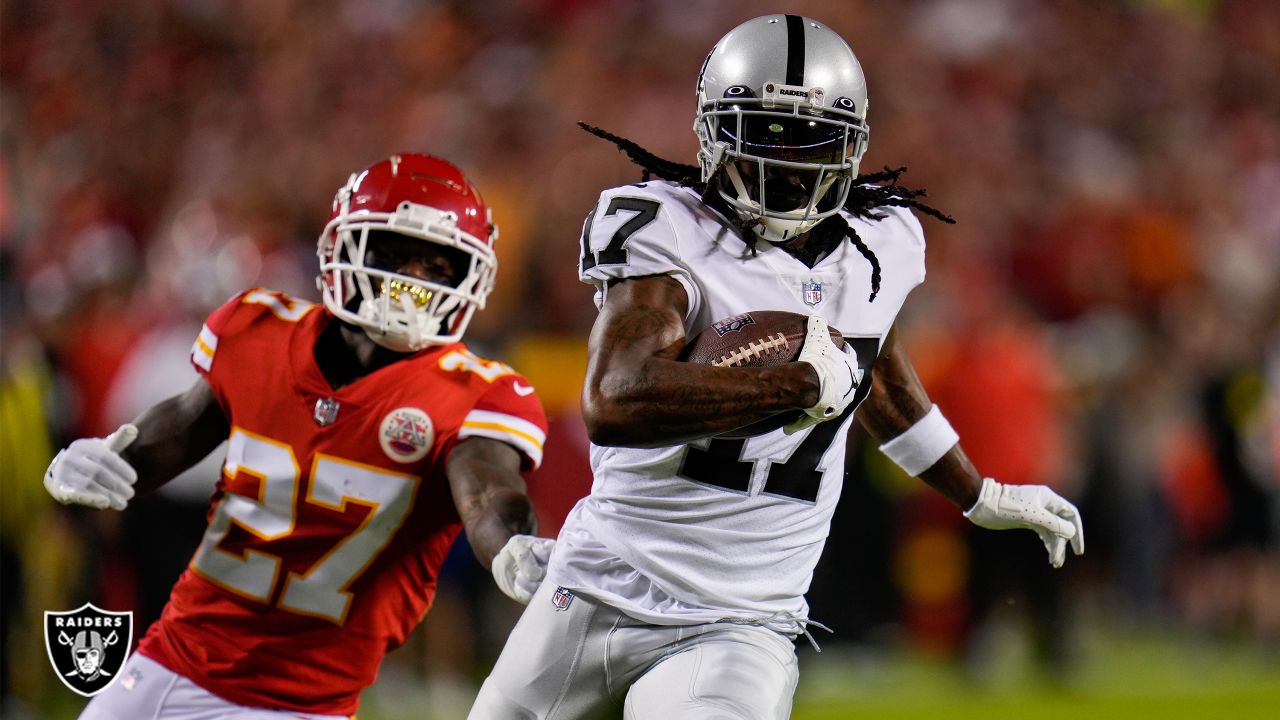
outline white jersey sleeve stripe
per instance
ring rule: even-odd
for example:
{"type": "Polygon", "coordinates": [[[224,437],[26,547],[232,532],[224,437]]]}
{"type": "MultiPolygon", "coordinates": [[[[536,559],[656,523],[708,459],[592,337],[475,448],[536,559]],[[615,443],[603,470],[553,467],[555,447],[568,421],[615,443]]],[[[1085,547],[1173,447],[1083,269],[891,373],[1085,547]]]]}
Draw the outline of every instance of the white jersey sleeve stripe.
{"type": "Polygon", "coordinates": [[[458,435],[459,439],[476,436],[500,440],[510,443],[529,456],[535,468],[540,465],[545,441],[545,433],[536,425],[520,418],[502,413],[480,410],[473,410],[466,416],[458,435]]]}
{"type": "Polygon", "coordinates": [[[533,423],[513,415],[488,410],[474,409],[464,418],[464,425],[477,424],[489,424],[505,426],[511,430],[527,437],[541,447],[545,442],[545,434],[543,430],[533,423]]]}
{"type": "Polygon", "coordinates": [[[218,338],[207,325],[203,325],[200,333],[194,342],[192,347],[191,356],[193,363],[205,371],[210,373],[218,342],[218,338]]]}

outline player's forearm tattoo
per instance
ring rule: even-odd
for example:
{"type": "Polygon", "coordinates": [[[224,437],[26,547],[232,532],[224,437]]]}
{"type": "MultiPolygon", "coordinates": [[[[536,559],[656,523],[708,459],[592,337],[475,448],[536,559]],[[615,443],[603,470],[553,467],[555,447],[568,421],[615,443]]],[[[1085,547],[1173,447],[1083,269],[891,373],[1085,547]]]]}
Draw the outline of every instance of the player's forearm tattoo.
{"type": "Polygon", "coordinates": [[[610,399],[603,416],[595,418],[626,433],[618,444],[665,444],[713,435],[754,422],[770,415],[799,407],[795,398],[804,396],[795,371],[782,368],[750,369],[725,369],[657,361],[638,368],[633,372],[619,372],[607,376],[603,381],[606,386],[601,394],[610,399]]]}
{"type": "Polygon", "coordinates": [[[876,364],[875,383],[864,404],[859,410],[858,417],[869,433],[882,443],[904,432],[927,413],[931,404],[913,371],[909,377],[894,371],[900,369],[891,363],[886,369],[893,368],[888,372],[882,372],[882,365],[876,364]]]}
{"type": "MultiPolygon", "coordinates": [[[[787,404],[792,395],[783,388],[762,384],[737,382],[730,384],[712,384],[694,383],[679,385],[670,390],[670,408],[679,415],[708,416],[719,417],[729,415],[758,414],[762,407],[774,407],[787,404]]],[[[696,427],[706,423],[695,423],[696,427]]]]}
{"type": "Polygon", "coordinates": [[[904,432],[927,413],[932,404],[909,358],[897,342],[895,333],[891,331],[874,366],[874,383],[857,415],[861,424],[878,442],[885,442],[904,432]]]}
{"type": "Polygon", "coordinates": [[[627,351],[639,345],[651,343],[655,336],[659,337],[667,331],[669,314],[657,308],[640,306],[628,309],[625,313],[619,313],[606,327],[603,336],[602,348],[610,352],[627,351]]]}
{"type": "Polygon", "coordinates": [[[774,414],[806,407],[816,402],[818,389],[811,369],[792,366],[729,369],[675,361],[684,347],[685,335],[682,317],[685,310],[682,287],[670,277],[653,277],[614,284],[591,340],[591,358],[584,398],[584,415],[595,439],[611,444],[638,446],[669,444],[712,435],[752,423],[774,414]]]}

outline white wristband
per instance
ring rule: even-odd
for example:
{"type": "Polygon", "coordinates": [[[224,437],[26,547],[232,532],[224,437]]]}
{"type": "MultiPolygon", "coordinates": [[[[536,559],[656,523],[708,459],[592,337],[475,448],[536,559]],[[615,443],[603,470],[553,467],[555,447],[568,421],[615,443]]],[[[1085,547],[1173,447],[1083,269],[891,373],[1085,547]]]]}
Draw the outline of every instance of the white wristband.
{"type": "Polygon", "coordinates": [[[959,437],[935,403],[927,414],[900,435],[881,445],[879,449],[907,473],[913,477],[928,469],[949,451],[959,441],[959,437]]]}

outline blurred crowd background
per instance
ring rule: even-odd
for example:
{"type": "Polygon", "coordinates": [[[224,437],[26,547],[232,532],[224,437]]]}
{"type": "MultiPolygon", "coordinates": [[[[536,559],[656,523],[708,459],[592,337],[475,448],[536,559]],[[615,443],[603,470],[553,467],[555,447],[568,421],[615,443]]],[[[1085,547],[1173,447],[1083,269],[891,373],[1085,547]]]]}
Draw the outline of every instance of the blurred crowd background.
{"type": "MultiPolygon", "coordinates": [[[[958,219],[953,227],[926,220],[929,279],[910,299],[898,323],[923,378],[981,470],[1005,482],[1050,484],[1082,507],[1089,553],[1051,574],[1033,534],[977,532],[943,499],[895,470],[860,436],[827,552],[810,593],[814,616],[836,631],[819,639],[828,657],[893,650],[943,659],[975,683],[990,676],[1001,643],[1016,635],[1043,679],[1068,683],[1093,631],[1154,632],[1247,646],[1262,667],[1280,667],[1280,4],[1266,0],[921,0],[890,2],[491,0],[0,0],[0,520],[5,718],[43,717],[67,692],[50,673],[41,639],[42,613],[86,603],[138,612],[136,638],[156,615],[200,536],[218,457],[121,515],[57,507],[39,483],[52,453],[75,437],[101,435],[196,379],[185,358],[204,315],[243,288],[260,285],[316,300],[314,242],[347,175],[399,149],[445,155],[473,176],[500,224],[498,288],[468,334],[478,351],[511,362],[538,386],[553,422],[546,467],[529,480],[547,536],[590,482],[577,398],[594,310],[589,289],[575,281],[581,223],[601,189],[639,179],[639,168],[575,125],[581,120],[631,139],[665,158],[694,162],[694,81],[707,50],[737,22],[772,11],[808,14],[844,35],[869,79],[871,142],[863,169],[908,165],[905,185],[927,188],[929,202],[958,219]]],[[[427,696],[425,707],[465,706],[518,613],[464,549],[456,553],[426,627],[388,661],[380,687],[427,696]]]]}

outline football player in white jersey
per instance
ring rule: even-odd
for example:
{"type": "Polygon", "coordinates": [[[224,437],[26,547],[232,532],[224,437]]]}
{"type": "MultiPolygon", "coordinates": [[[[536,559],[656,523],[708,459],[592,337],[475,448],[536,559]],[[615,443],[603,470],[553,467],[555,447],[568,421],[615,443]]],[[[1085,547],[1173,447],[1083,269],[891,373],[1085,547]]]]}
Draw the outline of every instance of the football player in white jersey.
{"type": "Polygon", "coordinates": [[[1030,528],[1041,536],[1054,566],[1062,564],[1067,544],[1083,552],[1082,526],[1076,508],[1043,486],[1006,486],[978,474],[957,443],[958,437],[923,389],[904,350],[893,341],[894,319],[910,291],[924,279],[924,238],[912,209],[950,221],[896,184],[900,170],[859,176],[858,166],[868,140],[866,84],[859,63],[844,40],[819,22],[793,14],[759,17],[735,28],[714,47],[699,74],[697,122],[700,168],[663,161],[628,141],[604,133],[658,180],[606,190],[584,224],[580,277],[595,288],[599,315],[590,338],[583,411],[592,442],[593,489],[570,513],[552,554],[547,575],[506,644],[469,715],[474,720],[583,718],[622,698],[627,719],[787,718],[798,676],[793,641],[810,623],[804,596],[825,541],[843,480],[846,436],[855,415],[891,459],[950,498],[974,522],[989,529],[1030,528]],[[676,361],[687,341],[717,321],[760,309],[811,315],[800,361],[771,368],[724,368],[676,361]],[[742,439],[723,435],[769,416],[797,409],[801,419],[782,429],[742,439]],[[828,337],[828,324],[847,339],[843,352],[828,337]]]}

